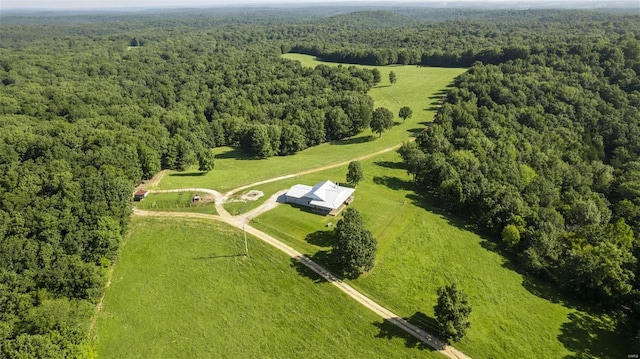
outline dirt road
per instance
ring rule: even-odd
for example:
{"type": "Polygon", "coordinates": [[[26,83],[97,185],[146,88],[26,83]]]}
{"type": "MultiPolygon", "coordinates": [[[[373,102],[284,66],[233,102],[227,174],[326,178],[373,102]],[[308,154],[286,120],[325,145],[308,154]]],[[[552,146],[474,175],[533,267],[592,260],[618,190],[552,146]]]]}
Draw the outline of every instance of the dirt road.
{"type": "Polygon", "coordinates": [[[417,327],[374,301],[358,291],[324,268],[301,253],[271,236],[245,223],[244,220],[238,217],[209,215],[196,213],[172,212],[158,212],[135,210],[133,214],[143,216],[166,217],[179,217],[208,219],[221,221],[229,224],[237,228],[246,230],[246,232],[258,238],[285,253],[310,269],[351,297],[372,311],[405,331],[424,343],[450,358],[463,359],[471,359],[467,355],[448,345],[436,337],[417,327]]]}
{"type": "Polygon", "coordinates": [[[372,311],[447,357],[457,359],[471,359],[467,355],[443,342],[439,339],[405,320],[361,293],[321,266],[296,250],[273,237],[251,226],[247,222],[259,215],[277,206],[277,198],[286,192],[286,190],[279,191],[258,207],[247,213],[237,216],[233,216],[224,209],[224,202],[233,194],[252,187],[285,179],[347,165],[350,161],[367,159],[399,148],[401,144],[350,160],[299,172],[294,174],[272,178],[235,188],[223,194],[211,189],[180,189],[154,192],[163,192],[196,191],[208,193],[215,197],[218,215],[212,215],[196,213],[172,212],[163,212],[134,210],[134,214],[140,216],[197,218],[214,220],[224,222],[237,228],[241,229],[278,249],[307,267],[348,295],[372,311]]]}
{"type": "Polygon", "coordinates": [[[348,165],[352,161],[359,161],[374,157],[387,152],[395,150],[401,147],[402,143],[394,146],[386,148],[382,150],[345,161],[338,163],[331,164],[307,170],[292,174],[276,177],[269,179],[241,186],[231,190],[225,193],[223,197],[227,198],[237,192],[253,187],[264,184],[278,181],[308,174],[343,166],[348,165]]]}

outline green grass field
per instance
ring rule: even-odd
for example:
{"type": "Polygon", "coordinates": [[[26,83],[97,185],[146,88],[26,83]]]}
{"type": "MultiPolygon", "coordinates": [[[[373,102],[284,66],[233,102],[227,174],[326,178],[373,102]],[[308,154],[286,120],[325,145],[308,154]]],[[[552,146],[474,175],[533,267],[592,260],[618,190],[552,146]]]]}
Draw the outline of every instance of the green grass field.
{"type": "Polygon", "coordinates": [[[415,342],[348,297],[331,285],[298,272],[287,256],[260,241],[249,238],[250,258],[243,257],[244,247],[240,232],[226,225],[210,221],[178,219],[172,220],[133,217],[128,237],[115,269],[92,335],[100,358],[390,358],[442,357],[437,353],[415,346],[415,342]]]}
{"type": "MultiPolygon", "coordinates": [[[[568,301],[544,283],[522,275],[515,271],[512,264],[498,253],[491,242],[465,229],[458,221],[438,212],[437,206],[414,195],[410,178],[402,167],[398,153],[389,153],[363,162],[366,179],[358,187],[355,194],[356,199],[351,205],[360,210],[367,226],[379,241],[376,267],[370,274],[351,283],[380,303],[406,318],[425,317],[432,318],[437,288],[446,284],[455,283],[468,294],[473,308],[471,319],[472,325],[467,337],[455,346],[472,357],[483,358],[558,358],[575,356],[580,357],[624,357],[624,340],[616,335],[607,316],[594,314],[578,309],[579,303],[568,301]]],[[[327,231],[326,222],[336,223],[339,218],[321,216],[287,205],[283,205],[254,219],[252,225],[312,256],[318,252],[328,250],[331,243],[320,231],[327,231]]],[[[344,168],[314,174],[315,179],[334,176],[338,173],[347,173],[344,168]]],[[[431,322],[427,318],[425,329],[430,329],[431,322]]]]}
{"type": "MultiPolygon", "coordinates": [[[[223,192],[242,185],[277,176],[298,172],[328,164],[344,161],[398,144],[405,140],[414,132],[424,127],[424,123],[431,121],[435,113],[435,106],[442,93],[457,75],[463,73],[466,69],[436,68],[409,66],[386,66],[377,68],[382,72],[382,83],[368,93],[375,100],[375,107],[385,106],[392,111],[398,124],[384,134],[381,138],[367,130],[351,140],[324,144],[307,149],[293,156],[275,157],[262,160],[247,158],[240,150],[228,147],[222,147],[214,149],[216,156],[215,170],[200,176],[198,171],[170,172],[157,187],[161,189],[172,189],[194,187],[215,189],[223,192]],[[400,107],[407,105],[413,109],[413,116],[404,123],[397,116],[400,107]],[[389,70],[397,73],[397,83],[391,86],[388,79],[389,70]]],[[[309,56],[296,54],[285,54],[285,58],[299,61],[305,66],[314,66],[321,63],[309,56]]],[[[332,66],[337,64],[324,63],[332,66]]]]}
{"type": "MultiPolygon", "coordinates": [[[[255,188],[251,188],[237,193],[230,197],[224,205],[225,209],[232,215],[239,215],[247,212],[257,207],[262,204],[273,194],[278,191],[276,190],[272,193],[266,194],[254,200],[247,200],[242,198],[242,196],[247,194],[255,188]]],[[[255,190],[261,191],[261,189],[257,188],[255,190]]]]}
{"type": "MultiPolygon", "coordinates": [[[[415,195],[414,189],[397,153],[391,152],[362,162],[366,179],[357,188],[354,206],[360,210],[368,227],[379,241],[377,263],[372,273],[350,283],[381,304],[431,330],[437,287],[454,282],[468,294],[473,308],[470,333],[455,346],[475,358],[557,358],[626,357],[625,339],[616,334],[609,316],[582,307],[579,303],[566,298],[544,283],[520,274],[490,241],[464,228],[462,222],[439,211],[437,204],[415,195]]],[[[389,107],[396,115],[399,106],[408,105],[415,111],[413,118],[387,132],[380,139],[366,132],[357,137],[365,140],[320,145],[292,156],[253,160],[230,148],[217,148],[216,169],[203,176],[190,176],[190,172],[168,174],[160,184],[159,188],[183,188],[204,187],[225,191],[251,182],[352,159],[402,142],[434,116],[431,107],[438,101],[439,93],[463,69],[437,69],[393,66],[380,68],[384,82],[388,81],[388,71],[393,70],[398,76],[398,82],[392,87],[385,83],[370,92],[377,105],[389,107]]],[[[305,253],[318,257],[331,246],[327,223],[336,223],[339,218],[323,217],[289,205],[282,205],[252,220],[253,225],[305,253]]],[[[258,201],[225,205],[233,213],[244,213],[257,206],[274,193],[297,183],[312,185],[323,180],[343,181],[347,166],[249,188],[264,191],[264,197],[258,201]]],[[[296,287],[311,284],[305,277],[281,283],[270,281],[265,292],[238,292],[235,301],[268,300],[274,291],[286,293],[310,290],[296,287]]],[[[261,269],[269,279],[272,272],[290,273],[286,258],[253,241],[251,247],[263,252],[264,258],[272,267],[261,269]]],[[[315,348],[296,356],[331,357],[344,355],[333,340],[325,338],[309,345],[315,348]],[[333,348],[323,352],[324,345],[333,348]]],[[[346,319],[355,326],[348,331],[360,331],[351,338],[359,345],[378,348],[379,342],[371,340],[370,325],[375,319],[364,320],[367,324],[346,319]]],[[[372,351],[385,358],[387,349],[402,357],[433,353],[409,351],[396,345],[396,339],[391,339],[385,348],[348,356],[367,357],[372,351]]],[[[262,332],[280,339],[274,331],[276,327],[298,338],[312,335],[307,332],[298,332],[295,323],[264,325],[262,332]]],[[[174,297],[170,303],[161,302],[179,326],[192,319],[184,313],[171,314],[173,302],[192,306],[190,298],[174,297]]],[[[330,332],[343,322],[342,313],[326,320],[316,319],[319,330],[330,332]]],[[[157,238],[159,233],[154,226],[136,228],[131,238],[157,238]]],[[[218,345],[233,345],[230,356],[253,357],[256,352],[253,346],[243,351],[232,343],[225,342],[218,345]]],[[[231,270],[246,263],[233,256],[224,269],[214,269],[232,278],[231,270]]],[[[330,296],[333,291],[324,283],[310,285],[314,296],[330,296]]],[[[206,332],[226,337],[230,333],[242,338],[240,332],[213,325],[206,332]]],[[[181,267],[164,276],[166,281],[179,282],[189,270],[181,267]]],[[[300,61],[305,67],[319,64],[309,56],[288,54],[287,58],[300,61]]],[[[264,356],[291,357],[292,346],[282,344],[283,352],[268,351],[264,356]]],[[[340,306],[355,314],[358,308],[323,297],[329,308],[340,306]]],[[[175,344],[168,345],[166,350],[175,350],[167,356],[188,352],[177,338],[175,344]]],[[[255,307],[253,315],[265,321],[269,307],[255,307]]],[[[161,236],[181,243],[183,234],[164,231],[161,236]]],[[[223,306],[227,323],[238,311],[223,306]]],[[[198,353],[206,353],[205,344],[194,344],[198,353]]],[[[201,271],[194,274],[216,282],[218,277],[209,277],[201,271]]],[[[126,257],[126,247],[119,265],[136,259],[126,257]]],[[[221,231],[227,237],[241,235],[227,230],[221,231]]],[[[156,327],[165,330],[156,318],[150,321],[156,327]]],[[[104,333],[118,331],[118,322],[104,333]]],[[[189,248],[182,245],[174,252],[183,257],[182,248],[189,248]]],[[[130,310],[125,302],[118,307],[123,311],[130,310]]],[[[243,276],[241,282],[259,279],[243,276]]],[[[161,295],[164,290],[157,288],[154,293],[161,295]]],[[[161,241],[160,247],[170,246],[161,241]]]]}
{"type": "Polygon", "coordinates": [[[145,210],[156,211],[191,212],[209,214],[217,214],[215,206],[215,201],[208,194],[195,191],[184,191],[186,192],[155,193],[151,193],[143,200],[135,204],[137,208],[145,210]],[[201,200],[196,202],[192,200],[195,195],[201,196],[201,200]]]}

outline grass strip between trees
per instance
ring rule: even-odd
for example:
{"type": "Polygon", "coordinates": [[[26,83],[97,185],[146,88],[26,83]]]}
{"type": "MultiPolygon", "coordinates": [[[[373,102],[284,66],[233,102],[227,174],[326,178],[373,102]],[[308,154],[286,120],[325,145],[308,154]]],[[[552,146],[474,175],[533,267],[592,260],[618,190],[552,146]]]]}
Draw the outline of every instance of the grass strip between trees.
{"type": "MultiPolygon", "coordinates": [[[[473,309],[468,336],[455,346],[473,357],[615,357],[624,355],[624,343],[617,337],[610,318],[562,296],[545,283],[518,273],[510,262],[492,242],[466,229],[463,223],[440,210],[438,204],[416,195],[411,180],[396,153],[392,152],[362,162],[365,178],[358,186],[354,205],[362,213],[366,225],[378,240],[377,265],[371,273],[350,283],[381,304],[429,331],[434,331],[433,308],[438,287],[454,283],[468,294],[473,309]]],[[[216,170],[206,175],[197,175],[190,173],[172,173],[162,181],[159,188],[206,187],[224,191],[248,183],[347,160],[399,143],[430,121],[442,91],[460,69],[429,69],[406,67],[392,67],[399,81],[393,86],[384,84],[370,91],[376,106],[390,107],[396,116],[400,106],[409,105],[415,114],[403,124],[396,125],[379,138],[367,132],[343,142],[320,145],[289,157],[276,157],[258,161],[247,158],[235,149],[217,148],[216,170]]],[[[320,216],[290,205],[282,205],[253,219],[253,225],[320,261],[332,245],[329,223],[335,224],[339,218],[320,216]]],[[[343,183],[347,166],[248,188],[263,191],[265,200],[277,191],[298,183],[310,185],[328,179],[343,183]]],[[[306,67],[320,63],[305,55],[287,54],[287,58],[301,61],[306,67]]],[[[227,206],[242,213],[257,207],[262,201],[242,205],[239,210],[235,205],[227,206]]]]}
{"type": "MultiPolygon", "coordinates": [[[[366,226],[378,240],[377,266],[367,275],[349,283],[384,306],[429,331],[436,332],[433,310],[437,297],[437,288],[454,283],[468,294],[473,310],[470,317],[471,325],[466,338],[454,346],[472,357],[495,357],[500,358],[531,357],[542,358],[579,356],[613,357],[626,355],[624,339],[618,336],[610,318],[561,295],[550,285],[517,272],[511,263],[492,242],[466,229],[463,223],[438,209],[438,204],[415,195],[410,177],[406,172],[397,153],[389,153],[362,162],[365,179],[358,185],[352,205],[362,213],[366,226]]],[[[339,217],[323,217],[300,208],[284,204],[253,219],[253,226],[270,234],[315,259],[322,261],[333,242],[327,223],[336,223],[339,217]]],[[[315,173],[305,185],[323,177],[332,178],[347,172],[346,167],[315,173]]]]}
{"type": "MultiPolygon", "coordinates": [[[[437,103],[454,78],[466,70],[458,68],[434,68],[411,66],[377,66],[382,74],[382,83],[368,93],[374,100],[374,107],[385,107],[391,110],[396,122],[392,129],[385,131],[380,138],[369,130],[349,139],[322,144],[302,151],[293,156],[272,157],[258,160],[248,156],[239,149],[228,147],[220,147],[213,150],[216,156],[214,170],[205,174],[200,172],[195,168],[182,172],[171,171],[158,186],[158,189],[174,189],[194,187],[199,188],[211,188],[223,192],[249,183],[345,161],[399,144],[413,134],[423,129],[426,123],[432,121],[437,109],[437,103]],[[413,116],[405,121],[398,117],[399,109],[404,106],[409,106],[413,112],[413,116]],[[388,74],[391,70],[397,74],[397,84],[389,85],[388,74]]],[[[312,56],[296,54],[287,54],[282,57],[301,62],[305,66],[314,66],[323,62],[314,61],[312,56]]],[[[322,63],[333,67],[338,64],[322,63]]],[[[362,66],[358,67],[373,68],[375,66],[362,66]]]]}

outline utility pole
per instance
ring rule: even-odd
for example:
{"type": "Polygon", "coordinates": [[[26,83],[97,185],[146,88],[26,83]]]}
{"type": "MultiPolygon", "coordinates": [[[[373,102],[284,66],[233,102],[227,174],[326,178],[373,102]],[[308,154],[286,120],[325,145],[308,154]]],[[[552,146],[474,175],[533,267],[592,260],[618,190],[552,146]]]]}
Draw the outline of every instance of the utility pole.
{"type": "Polygon", "coordinates": [[[248,258],[249,256],[248,247],[246,231],[245,227],[247,219],[245,217],[245,220],[243,222],[243,228],[244,238],[245,250],[245,254],[248,258]]]}

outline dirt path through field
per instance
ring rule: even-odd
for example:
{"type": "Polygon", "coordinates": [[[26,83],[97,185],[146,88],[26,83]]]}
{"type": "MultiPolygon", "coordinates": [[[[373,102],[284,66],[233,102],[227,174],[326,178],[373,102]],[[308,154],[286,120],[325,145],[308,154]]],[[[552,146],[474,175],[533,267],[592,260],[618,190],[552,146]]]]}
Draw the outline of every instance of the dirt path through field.
{"type": "MultiPolygon", "coordinates": [[[[153,192],[165,192],[196,191],[208,193],[214,196],[218,215],[178,212],[163,212],[134,210],[134,214],[140,216],[197,218],[221,221],[247,232],[285,253],[310,269],[358,302],[383,318],[449,358],[462,359],[471,359],[467,355],[448,345],[439,339],[414,325],[380,305],[340,279],[320,265],[296,250],[273,237],[251,226],[247,222],[259,215],[278,206],[277,199],[287,191],[282,190],[273,195],[258,207],[247,213],[237,216],[232,216],[224,207],[224,202],[233,194],[243,190],[263,184],[321,171],[346,165],[353,160],[364,160],[399,148],[401,144],[378,151],[351,160],[323,166],[289,175],[277,177],[238,187],[222,194],[214,190],[198,188],[194,189],[179,189],[153,192]]],[[[158,177],[157,181],[153,182],[154,187],[163,176],[158,177]]]]}
{"type": "Polygon", "coordinates": [[[142,189],[146,190],[157,186],[162,179],[168,172],[168,170],[162,170],[156,174],[152,179],[145,181],[139,185],[135,188],[134,192],[142,189]]]}
{"type": "Polygon", "coordinates": [[[273,237],[245,223],[244,216],[233,217],[231,216],[221,216],[195,213],[175,212],[162,212],[135,210],[134,214],[139,216],[162,217],[172,217],[195,218],[215,220],[224,222],[239,229],[243,229],[250,234],[278,249],[307,267],[348,295],[378,315],[402,329],[416,338],[449,358],[462,359],[471,359],[467,355],[448,345],[439,339],[405,320],[358,291],[323,267],[296,250],[273,237]]]}
{"type": "MultiPolygon", "coordinates": [[[[401,147],[402,144],[397,144],[399,145],[392,146],[376,152],[361,156],[350,160],[332,164],[322,166],[288,175],[280,176],[265,180],[260,181],[246,185],[241,186],[231,190],[225,193],[223,197],[227,198],[236,193],[243,190],[260,185],[300,176],[325,170],[343,166],[348,165],[352,161],[359,161],[374,157],[387,152],[395,150],[401,147]]],[[[414,139],[411,137],[410,141],[414,139]]]]}

